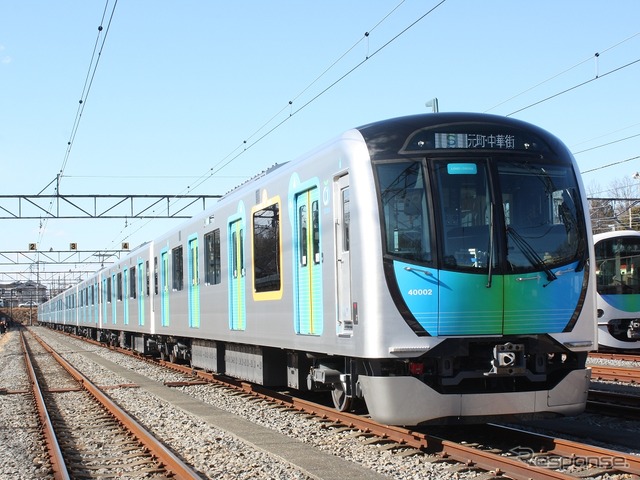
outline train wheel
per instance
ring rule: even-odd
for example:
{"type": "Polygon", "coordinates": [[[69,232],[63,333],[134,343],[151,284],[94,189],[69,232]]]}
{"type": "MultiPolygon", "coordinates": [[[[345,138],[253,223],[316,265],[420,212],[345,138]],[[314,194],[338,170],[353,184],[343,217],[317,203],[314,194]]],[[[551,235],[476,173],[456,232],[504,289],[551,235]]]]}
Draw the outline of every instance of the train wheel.
{"type": "Polygon", "coordinates": [[[331,392],[332,398],[335,408],[339,411],[344,412],[349,410],[351,406],[351,398],[347,396],[345,385],[341,382],[334,384],[334,388],[331,392]]]}

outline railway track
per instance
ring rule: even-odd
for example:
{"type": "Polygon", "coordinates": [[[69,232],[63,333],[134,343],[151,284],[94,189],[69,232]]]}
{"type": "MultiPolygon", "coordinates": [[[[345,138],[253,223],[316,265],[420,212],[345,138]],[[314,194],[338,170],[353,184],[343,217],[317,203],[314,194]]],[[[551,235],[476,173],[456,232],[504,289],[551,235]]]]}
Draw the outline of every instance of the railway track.
{"type": "Polygon", "coordinates": [[[634,362],[640,364],[640,356],[637,354],[627,354],[615,352],[592,352],[588,355],[590,359],[599,359],[620,361],[629,362],[634,362]]]}
{"type": "Polygon", "coordinates": [[[21,333],[27,367],[53,468],[55,479],[76,478],[173,478],[198,479],[202,477],[177,457],[113,402],[84,376],[42,342],[38,342],[21,333]]]}
{"type": "Polygon", "coordinates": [[[587,411],[594,412],[604,415],[616,416],[628,419],[640,420],[640,396],[622,392],[591,389],[588,395],[587,411]]]}
{"type": "Polygon", "coordinates": [[[591,376],[592,380],[609,381],[621,382],[633,384],[640,384],[640,368],[604,366],[591,365],[591,376]]]}
{"type": "MultiPolygon", "coordinates": [[[[640,457],[595,446],[534,433],[520,429],[498,425],[488,425],[465,427],[461,429],[439,429],[419,430],[383,425],[363,416],[337,411],[333,407],[279,393],[251,383],[233,380],[226,377],[161,360],[146,359],[183,373],[194,375],[197,379],[218,383],[237,390],[248,396],[258,398],[317,417],[322,421],[340,425],[360,436],[367,438],[366,442],[379,444],[387,450],[405,456],[424,454],[434,455],[438,461],[457,462],[459,471],[480,470],[490,476],[494,475],[517,479],[572,479],[589,477],[640,476],[640,457]],[[428,433],[435,430],[440,433],[428,433]]],[[[133,354],[128,350],[116,348],[124,353],[133,354]]]]}
{"type": "MultiPolygon", "coordinates": [[[[363,441],[400,456],[427,455],[431,461],[453,463],[452,470],[475,471],[482,477],[495,475],[511,478],[569,479],[589,477],[640,475],[640,466],[638,457],[615,451],[544,435],[538,435],[518,429],[497,426],[467,427],[456,429],[431,429],[421,431],[377,424],[366,417],[336,411],[333,407],[321,405],[285,394],[271,391],[246,382],[235,381],[226,377],[159,360],[145,359],[151,363],[163,365],[193,378],[192,382],[178,382],[168,385],[176,387],[214,382],[236,390],[239,395],[265,400],[282,408],[312,415],[328,428],[349,431],[363,441]]],[[[128,350],[109,348],[142,359],[140,355],[128,350]]]]}

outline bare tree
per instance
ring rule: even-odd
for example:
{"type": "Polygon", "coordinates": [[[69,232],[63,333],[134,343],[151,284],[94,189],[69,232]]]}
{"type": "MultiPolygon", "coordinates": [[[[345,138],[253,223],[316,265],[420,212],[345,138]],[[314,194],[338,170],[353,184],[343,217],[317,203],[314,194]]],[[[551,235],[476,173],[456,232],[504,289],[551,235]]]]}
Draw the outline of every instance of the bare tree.
{"type": "Polygon", "coordinates": [[[614,230],[632,229],[640,231],[640,183],[637,178],[623,177],[612,182],[607,190],[603,192],[599,185],[594,183],[587,190],[593,233],[599,233],[614,230]]]}

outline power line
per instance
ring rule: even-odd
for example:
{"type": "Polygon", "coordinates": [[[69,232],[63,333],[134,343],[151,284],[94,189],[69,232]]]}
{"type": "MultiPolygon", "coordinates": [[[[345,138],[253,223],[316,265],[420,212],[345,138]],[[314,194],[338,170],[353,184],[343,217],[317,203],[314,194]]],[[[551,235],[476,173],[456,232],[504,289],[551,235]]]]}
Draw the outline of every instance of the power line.
{"type": "Polygon", "coordinates": [[[591,173],[591,172],[599,170],[613,166],[628,162],[640,158],[640,156],[636,156],[627,159],[612,163],[599,167],[588,170],[582,171],[581,174],[591,173]]]}
{"type": "Polygon", "coordinates": [[[596,149],[600,148],[617,143],[630,139],[640,136],[640,134],[636,134],[627,137],[616,140],[603,144],[599,145],[586,149],[576,152],[571,152],[575,155],[579,154],[596,149]]]}
{"type": "MultiPolygon", "coordinates": [[[[311,82],[299,93],[291,98],[293,98],[266,122],[249,136],[239,145],[215,164],[192,185],[186,188],[193,191],[204,183],[261,141],[270,135],[295,115],[314,102],[358,69],[368,60],[383,50],[447,1],[442,0],[406,27],[371,54],[367,54],[364,60],[358,63],[296,110],[290,111],[289,115],[280,121],[251,143],[248,142],[262,131],[287,109],[292,109],[295,100],[307,91],[352,50],[365,39],[369,39],[371,32],[375,29],[403,4],[405,0],[403,0],[397,5],[368,31],[353,45],[311,82]]],[[[125,237],[125,239],[137,232],[150,222],[148,221],[125,237]]],[[[112,242],[117,242],[116,238],[112,242]]],[[[130,227],[126,224],[125,228],[130,227]]]]}
{"type": "Polygon", "coordinates": [[[79,128],[80,122],[97,70],[114,15],[118,0],[115,0],[109,18],[106,29],[102,28],[106,17],[109,0],[107,0],[105,6],[100,24],[98,28],[98,33],[94,47],[82,92],[73,126],[71,132],[63,162],[59,172],[62,176],[66,168],[74,141],[79,128]],[[104,36],[101,43],[100,38],[102,35],[104,29],[104,36]]]}
{"type": "MultiPolygon", "coordinates": [[[[106,18],[110,0],[106,0],[100,24],[98,27],[98,32],[94,46],[78,106],[65,153],[61,167],[57,176],[56,191],[57,195],[59,192],[59,183],[66,168],[80,123],[97,70],[115,12],[118,0],[115,0],[108,19],[106,29],[102,27],[106,18]]],[[[47,220],[46,218],[40,221],[38,243],[41,243],[46,230],[47,220]]],[[[49,214],[54,205],[53,199],[49,205],[49,214]]],[[[45,189],[47,188],[54,182],[50,182],[45,189]]]]}
{"type": "Polygon", "coordinates": [[[506,115],[506,116],[510,116],[532,107],[569,92],[578,88],[586,85],[596,80],[600,79],[604,77],[622,70],[639,62],[640,62],[640,58],[633,61],[614,69],[607,72],[601,75],[596,75],[595,77],[576,85],[550,96],[526,106],[519,109],[506,115]]]}
{"type": "Polygon", "coordinates": [[[249,144],[249,140],[253,138],[266,128],[269,124],[273,123],[278,116],[288,109],[292,109],[294,102],[298,98],[320,79],[361,42],[370,37],[370,33],[380,25],[394,12],[404,3],[404,0],[397,5],[360,38],[355,44],[350,47],[332,63],[317,77],[299,93],[293,96],[291,100],[258,129],[245,138],[242,143],[210,168],[192,188],[196,188],[234,161],[250,148],[254,146],[276,130],[295,115],[312,103],[351,74],[365,63],[369,59],[378,53],[431,13],[437,8],[443,4],[447,0],[442,0],[373,53],[357,64],[335,81],[295,111],[291,111],[290,114],[255,140],[253,143],[249,144]]]}
{"type": "Polygon", "coordinates": [[[490,111],[523,95],[550,81],[555,79],[582,65],[587,62],[593,60],[597,63],[601,55],[607,52],[640,35],[640,31],[611,46],[604,49],[568,68],[527,89],[501,102],[485,111],[485,113],[490,111]]]}
{"type": "Polygon", "coordinates": [[[588,139],[572,145],[571,148],[596,140],[600,138],[606,137],[613,134],[620,132],[624,130],[638,126],[640,123],[636,123],[631,125],[617,129],[613,131],[608,132],[593,138],[588,139]]]}

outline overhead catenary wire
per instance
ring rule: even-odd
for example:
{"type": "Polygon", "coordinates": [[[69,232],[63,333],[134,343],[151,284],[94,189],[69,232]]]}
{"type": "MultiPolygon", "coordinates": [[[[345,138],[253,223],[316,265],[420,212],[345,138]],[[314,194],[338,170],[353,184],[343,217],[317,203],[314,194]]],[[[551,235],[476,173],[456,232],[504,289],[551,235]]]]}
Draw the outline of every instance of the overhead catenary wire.
{"type": "Polygon", "coordinates": [[[84,85],[74,123],[71,132],[63,162],[60,171],[61,176],[66,168],[74,141],[79,128],[81,118],[89,96],[101,57],[116,9],[118,0],[114,1],[106,28],[103,27],[104,22],[107,12],[109,0],[107,0],[105,6],[100,24],[98,28],[98,33],[84,85]],[[104,35],[100,43],[100,39],[104,30],[104,35]]]}
{"type": "Polygon", "coordinates": [[[640,158],[640,154],[639,156],[632,157],[624,160],[622,160],[605,165],[587,170],[581,171],[581,174],[591,173],[592,172],[606,168],[617,165],[629,162],[640,158]]]}
{"type": "Polygon", "coordinates": [[[248,136],[231,152],[215,164],[204,174],[200,178],[192,188],[196,188],[241,156],[245,152],[267,137],[298,113],[337,85],[360,67],[368,60],[385,48],[430,14],[447,0],[442,0],[401,31],[370,55],[368,53],[363,60],[358,63],[341,76],[318,93],[296,110],[292,110],[295,101],[306,92],[332,69],[350,52],[359,44],[370,37],[371,33],[387,19],[394,12],[406,1],[403,0],[397,5],[370,29],[365,32],[361,38],[334,61],[318,76],[290,100],[275,114],[259,128],[248,136]],[[252,144],[248,141],[255,137],[277,119],[285,110],[291,110],[288,116],[280,121],[256,139],[252,144]]]}
{"type": "MultiPolygon", "coordinates": [[[[602,54],[614,49],[632,39],[640,35],[640,31],[622,40],[611,46],[601,50],[572,66],[536,84],[509,98],[486,110],[485,113],[489,112],[523,95],[567,73],[584,64],[593,60],[597,62],[602,54]]],[[[597,69],[596,70],[596,77],[598,76],[597,69]]]]}
{"type": "MultiPolygon", "coordinates": [[[[63,159],[62,164],[56,177],[58,183],[56,183],[56,194],[58,194],[59,182],[63,177],[76,136],[78,132],[82,115],[86,106],[101,57],[117,6],[118,0],[114,0],[110,13],[108,13],[110,0],[106,0],[92,53],[76,113],[63,159]],[[108,21],[106,27],[103,27],[108,14],[108,21]]],[[[38,244],[42,242],[46,230],[47,218],[45,217],[41,222],[39,227],[38,244]]],[[[54,203],[53,200],[49,203],[48,214],[52,211],[54,203]]],[[[52,181],[39,193],[41,193],[53,183],[52,181]]]]}
{"type": "Polygon", "coordinates": [[[508,114],[505,116],[511,116],[515,114],[530,108],[567,93],[571,91],[584,86],[594,81],[598,80],[629,67],[634,65],[640,62],[640,58],[637,59],[626,64],[609,71],[601,75],[597,75],[590,79],[573,86],[542,99],[538,101],[523,107],[508,114]]]}
{"type": "MultiPolygon", "coordinates": [[[[597,52],[593,55],[558,73],[534,85],[486,110],[485,113],[505,104],[559,77],[592,60],[596,61],[596,70],[594,78],[593,78],[526,106],[507,115],[510,116],[529,108],[552,99],[588,84],[596,80],[635,64],[640,61],[639,59],[600,75],[597,66],[599,60],[602,55],[639,36],[640,36],[640,31],[610,46],[597,52]]],[[[592,150],[636,137],[639,135],[634,135],[571,153],[577,155],[592,150]]],[[[583,171],[582,173],[588,173],[593,171],[610,167],[637,158],[637,156],[629,160],[625,160],[606,165],[595,169],[583,171]]]]}
{"type": "Polygon", "coordinates": [[[639,133],[609,142],[591,147],[580,151],[575,152],[571,152],[575,155],[607,146],[614,144],[634,138],[639,137],[640,133],[639,133]]]}
{"type": "MultiPolygon", "coordinates": [[[[370,59],[382,51],[442,5],[448,0],[442,0],[404,28],[372,53],[367,55],[345,73],[331,83],[298,108],[292,111],[284,118],[274,125],[252,142],[248,141],[257,136],[278,118],[284,112],[291,109],[294,104],[293,100],[297,99],[305,93],[332,69],[351,51],[364,40],[370,38],[370,34],[384,21],[403,4],[405,0],[403,0],[397,5],[370,29],[352,46],[328,67],[308,85],[290,100],[275,114],[259,128],[250,135],[228,154],[215,164],[193,184],[188,187],[174,197],[176,199],[188,190],[192,191],[200,186],[227,166],[239,158],[250,149],[266,138],[301,111],[316,101],[358,69],[370,59]]],[[[124,237],[124,240],[137,232],[152,220],[147,220],[144,224],[124,237]]],[[[114,239],[111,244],[118,243],[122,240],[114,239]]]]}
{"type": "MultiPolygon", "coordinates": [[[[189,186],[184,190],[190,190],[199,187],[213,176],[218,174],[225,167],[240,157],[243,153],[257,144],[287,121],[340,82],[381,50],[381,48],[369,55],[368,51],[366,58],[359,63],[352,69],[319,93],[310,100],[294,110],[294,106],[297,107],[296,103],[311,87],[315,85],[345,56],[354,48],[362,42],[369,39],[369,34],[374,30],[375,26],[361,38],[340,57],[308,85],[296,95],[291,98],[283,107],[256,130],[243,140],[241,144],[228,155],[222,159],[207,171],[207,173],[197,178],[196,183],[189,186]],[[287,109],[290,115],[274,124],[287,109]]],[[[60,171],[64,172],[75,136],[78,130],[74,122],[74,127],[72,135],[70,136],[69,143],[63,164],[60,171]]],[[[78,106],[78,114],[76,118],[78,125],[86,102],[81,102],[82,107],[78,106]]],[[[93,76],[88,73],[86,86],[90,89],[93,76]]],[[[405,2],[402,1],[387,15],[389,15],[405,2]]],[[[96,46],[100,43],[96,39],[96,46]]],[[[177,201],[180,194],[175,197],[177,201]]],[[[434,9],[444,2],[438,4],[434,9]]],[[[83,94],[82,98],[84,98],[84,89],[83,94]]],[[[105,13],[107,8],[105,5],[105,13]]]]}

